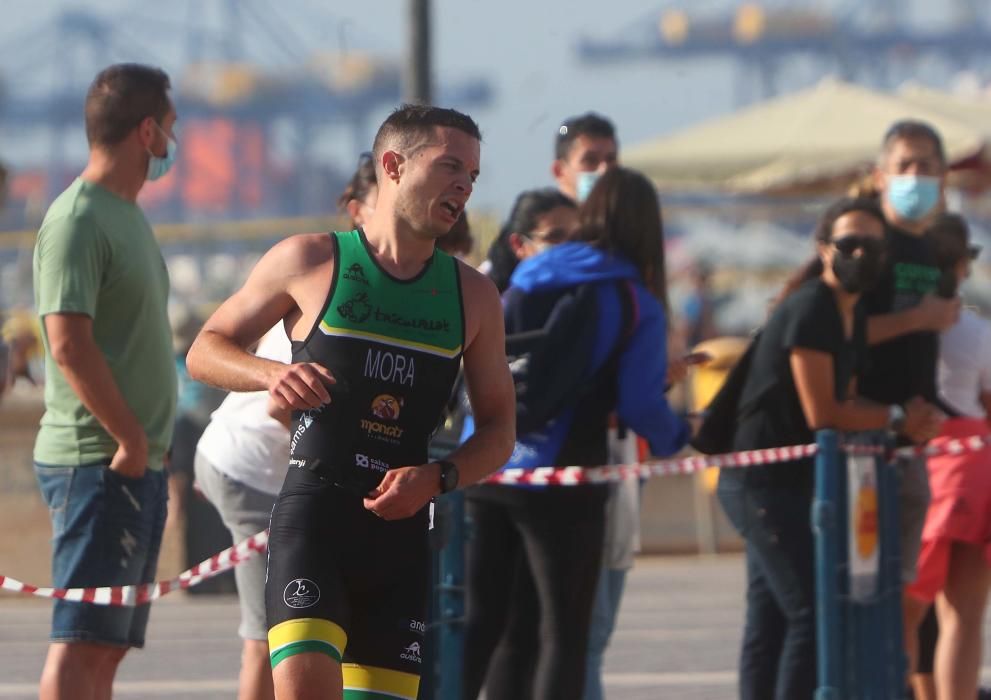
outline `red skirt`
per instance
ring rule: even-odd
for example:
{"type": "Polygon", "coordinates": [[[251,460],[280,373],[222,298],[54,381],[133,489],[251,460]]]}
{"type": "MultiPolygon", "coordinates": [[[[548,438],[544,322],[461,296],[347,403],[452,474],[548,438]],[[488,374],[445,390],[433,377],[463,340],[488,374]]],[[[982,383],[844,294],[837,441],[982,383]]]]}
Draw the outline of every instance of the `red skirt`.
{"type": "MultiPolygon", "coordinates": [[[[931,602],[945,585],[949,564],[951,545],[955,541],[984,546],[985,560],[991,565],[991,448],[986,447],[978,451],[970,451],[957,455],[946,455],[930,458],[927,463],[931,494],[931,498],[922,535],[922,546],[919,557],[917,579],[908,589],[912,596],[931,602]]],[[[991,435],[991,429],[985,420],[972,418],[954,418],[946,421],[939,436],[929,444],[937,448],[953,440],[978,435],[984,437],[991,435]]]]}

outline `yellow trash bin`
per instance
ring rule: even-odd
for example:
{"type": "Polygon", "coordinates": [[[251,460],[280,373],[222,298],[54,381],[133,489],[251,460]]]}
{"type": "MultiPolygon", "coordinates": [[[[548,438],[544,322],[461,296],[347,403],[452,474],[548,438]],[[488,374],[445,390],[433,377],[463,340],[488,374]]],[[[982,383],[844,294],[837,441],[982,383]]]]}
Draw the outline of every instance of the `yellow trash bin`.
{"type": "MultiPolygon", "coordinates": [[[[705,363],[693,367],[689,375],[689,404],[691,412],[702,413],[721,388],[729,373],[746,350],[750,341],[746,338],[734,337],[721,337],[702,342],[692,350],[696,353],[707,353],[711,359],[705,363]]],[[[708,469],[703,474],[702,479],[707,491],[713,494],[718,480],[718,469],[708,469]]]]}
{"type": "Polygon", "coordinates": [[[9,349],[10,372],[13,380],[23,377],[34,383],[41,383],[43,379],[43,366],[44,352],[41,335],[41,323],[37,316],[26,310],[12,310],[0,315],[0,336],[9,349]]]}

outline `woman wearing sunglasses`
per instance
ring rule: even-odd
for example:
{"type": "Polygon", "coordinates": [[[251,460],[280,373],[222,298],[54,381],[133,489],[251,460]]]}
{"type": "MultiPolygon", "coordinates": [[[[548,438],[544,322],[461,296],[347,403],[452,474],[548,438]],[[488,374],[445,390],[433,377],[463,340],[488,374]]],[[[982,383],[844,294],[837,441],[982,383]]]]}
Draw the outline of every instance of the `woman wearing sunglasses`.
{"type": "Polygon", "coordinates": [[[491,278],[501,293],[508,287],[511,276],[520,262],[552,246],[565,242],[578,224],[578,208],[574,201],[552,188],[526,190],[519,194],[513,205],[512,210],[489,249],[486,260],[479,269],[491,278]]]}
{"type": "MultiPolygon", "coordinates": [[[[787,284],[756,343],[737,409],[734,449],[745,450],[811,443],[816,429],[830,428],[849,431],[894,428],[915,437],[931,429],[931,409],[920,400],[901,407],[875,404],[856,398],[856,377],[867,355],[866,316],[858,305],[861,293],[875,285],[883,267],[885,220],[876,202],[864,199],[844,199],[832,205],[821,218],[815,233],[816,257],[787,284]]],[[[718,492],[727,516],[746,541],[747,583],[747,610],[740,664],[739,682],[741,700],[811,700],[816,687],[816,671],[813,542],[810,519],[814,483],[812,458],[780,464],[721,472],[718,492]]]]}

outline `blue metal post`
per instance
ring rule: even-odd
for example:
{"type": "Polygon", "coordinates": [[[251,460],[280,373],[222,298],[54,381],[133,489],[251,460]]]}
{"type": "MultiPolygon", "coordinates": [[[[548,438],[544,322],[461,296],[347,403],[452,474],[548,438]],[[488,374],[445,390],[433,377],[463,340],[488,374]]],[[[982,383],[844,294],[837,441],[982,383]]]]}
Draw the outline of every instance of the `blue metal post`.
{"type": "Polygon", "coordinates": [[[836,506],[842,482],[840,478],[841,461],[838,444],[838,436],[835,431],[825,430],[817,434],[818,451],[816,459],[816,489],[811,517],[815,536],[816,592],[818,687],[815,696],[815,700],[837,700],[841,699],[842,675],[841,611],[837,588],[840,553],[840,544],[837,531],[838,510],[836,506]]]}
{"type": "Polygon", "coordinates": [[[463,657],[465,600],[464,595],[466,531],[465,520],[464,493],[460,491],[455,491],[440,498],[445,504],[448,529],[446,545],[441,553],[439,590],[439,648],[441,676],[438,680],[436,700],[461,700],[463,681],[463,657]]]}
{"type": "Polygon", "coordinates": [[[903,642],[902,593],[902,574],[900,544],[899,484],[900,476],[898,464],[881,464],[878,471],[881,545],[881,562],[882,620],[886,635],[883,641],[887,670],[886,689],[890,698],[903,691],[907,668],[907,662],[903,642]]]}

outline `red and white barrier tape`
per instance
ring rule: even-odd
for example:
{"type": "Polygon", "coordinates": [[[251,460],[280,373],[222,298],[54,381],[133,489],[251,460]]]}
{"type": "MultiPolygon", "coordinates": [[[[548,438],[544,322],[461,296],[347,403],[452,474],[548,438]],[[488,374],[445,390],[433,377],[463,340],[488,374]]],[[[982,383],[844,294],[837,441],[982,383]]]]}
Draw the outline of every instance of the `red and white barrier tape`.
{"type": "Polygon", "coordinates": [[[901,448],[895,451],[896,456],[915,456],[934,457],[946,455],[958,455],[970,452],[977,452],[991,445],[991,436],[972,435],[964,438],[950,440],[936,445],[931,444],[920,447],[911,447],[901,448]]]}
{"type": "Polygon", "coordinates": [[[188,588],[216,575],[233,568],[239,564],[267,550],[268,532],[263,531],[213,556],[170,580],[153,583],[113,587],[78,588],[68,589],[37,587],[0,575],[0,589],[41,597],[113,606],[130,607],[144,604],[157,599],[173,591],[188,588]]]}
{"type": "MultiPolygon", "coordinates": [[[[485,483],[513,485],[571,486],[583,484],[601,484],[633,477],[644,478],[695,473],[711,467],[738,468],[776,464],[815,456],[818,445],[809,444],[714,455],[703,455],[674,460],[661,460],[628,465],[615,465],[591,468],[573,466],[565,467],[544,467],[533,469],[507,469],[486,479],[485,483]]],[[[268,532],[263,531],[219,553],[168,581],[130,586],[63,589],[34,586],[0,575],[0,589],[41,597],[124,607],[141,605],[157,599],[173,591],[192,587],[267,550],[268,532]]],[[[982,450],[991,445],[991,436],[976,435],[930,446],[900,448],[893,453],[899,457],[955,455],[982,450]]],[[[864,445],[844,445],[842,449],[848,453],[882,455],[886,452],[883,447],[864,445]]]]}
{"type": "Polygon", "coordinates": [[[815,443],[807,445],[781,447],[717,455],[703,455],[674,460],[653,461],[630,465],[615,465],[591,468],[573,466],[565,467],[543,467],[532,469],[507,469],[488,478],[485,482],[507,485],[553,485],[568,486],[611,482],[634,476],[645,478],[653,476],[667,476],[694,473],[712,467],[728,468],[764,465],[786,462],[813,456],[817,450],[815,443]]]}
{"type": "MultiPolygon", "coordinates": [[[[923,457],[928,458],[949,455],[959,455],[967,453],[980,451],[991,446],[991,436],[974,435],[946,441],[939,444],[930,444],[923,446],[908,446],[896,449],[891,453],[893,457],[898,458],[923,457]]],[[[879,446],[847,444],[842,447],[843,451],[849,454],[882,456],[890,453],[883,447],[879,446]]]]}
{"type": "MultiPolygon", "coordinates": [[[[632,477],[647,478],[654,476],[669,476],[695,473],[711,467],[735,468],[776,464],[814,456],[818,450],[816,444],[808,444],[707,456],[703,455],[674,460],[651,461],[638,464],[595,467],[540,467],[533,469],[507,469],[486,479],[485,483],[512,485],[568,486],[613,482],[632,477]]],[[[980,451],[991,445],[991,436],[974,436],[952,440],[937,445],[899,448],[893,452],[895,457],[932,457],[980,451]]],[[[879,446],[849,444],[842,447],[846,453],[882,456],[889,453],[886,448],[879,446]]]]}

